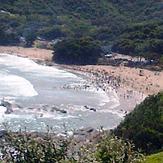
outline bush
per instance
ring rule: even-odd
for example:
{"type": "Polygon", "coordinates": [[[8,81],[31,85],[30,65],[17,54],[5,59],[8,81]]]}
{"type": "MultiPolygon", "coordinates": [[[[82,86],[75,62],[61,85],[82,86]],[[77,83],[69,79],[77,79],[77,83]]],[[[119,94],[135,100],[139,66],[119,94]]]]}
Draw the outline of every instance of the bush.
{"type": "Polygon", "coordinates": [[[101,163],[137,163],[142,161],[143,159],[143,155],[142,155],[138,152],[134,151],[134,147],[135,148],[133,144],[129,142],[118,138],[113,136],[109,136],[103,135],[103,137],[102,139],[97,146],[97,148],[95,154],[97,161],[101,163]]]}
{"type": "Polygon", "coordinates": [[[114,133],[118,136],[125,138],[123,139],[128,139],[132,140],[135,144],[137,148],[141,148],[144,152],[148,153],[152,153],[161,150],[163,150],[163,93],[159,93],[158,95],[154,95],[150,96],[147,98],[139,105],[134,109],[134,111],[127,115],[122,123],[115,129],[114,133]]]}
{"type": "Polygon", "coordinates": [[[45,163],[43,162],[50,163],[88,163],[92,162],[97,163],[137,163],[143,161],[143,155],[136,151],[134,151],[134,146],[130,143],[113,136],[100,133],[100,137],[97,143],[94,139],[89,142],[76,142],[75,138],[64,138],[54,137],[54,135],[49,134],[45,134],[41,136],[36,135],[33,133],[29,134],[25,133],[13,133],[9,132],[5,137],[5,139],[1,139],[0,146],[2,157],[1,161],[7,162],[24,163],[45,163]]]}
{"type": "Polygon", "coordinates": [[[54,54],[53,59],[56,63],[65,64],[77,64],[81,65],[88,64],[96,64],[100,56],[101,50],[97,43],[96,43],[92,40],[89,38],[82,38],[78,39],[70,39],[59,42],[54,46],[54,54]]]}

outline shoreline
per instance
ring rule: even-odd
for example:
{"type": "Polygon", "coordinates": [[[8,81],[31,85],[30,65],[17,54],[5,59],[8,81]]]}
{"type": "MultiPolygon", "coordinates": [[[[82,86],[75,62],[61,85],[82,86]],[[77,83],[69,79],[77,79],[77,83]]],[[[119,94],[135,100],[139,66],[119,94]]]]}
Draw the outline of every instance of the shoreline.
{"type": "Polygon", "coordinates": [[[41,49],[33,48],[11,47],[0,46],[0,53],[8,53],[12,55],[15,55],[23,57],[27,57],[33,60],[39,64],[42,64],[48,66],[54,66],[60,69],[63,69],[71,72],[77,74],[81,73],[81,74],[86,76],[92,83],[101,88],[108,95],[109,88],[117,94],[117,96],[119,99],[120,105],[112,110],[110,111],[115,111],[118,113],[125,115],[134,109],[135,106],[144,100],[148,95],[155,94],[162,90],[163,90],[163,71],[159,72],[153,71],[137,68],[131,68],[122,66],[114,67],[112,66],[94,65],[79,66],[75,65],[72,66],[68,65],[60,65],[56,64],[51,60],[52,56],[52,51],[50,50],[41,49]]]}
{"type": "Polygon", "coordinates": [[[112,114],[116,114],[122,118],[124,117],[134,109],[136,105],[140,104],[147,96],[142,93],[129,88],[122,87],[120,82],[118,82],[118,79],[113,76],[106,74],[106,72],[103,72],[93,71],[89,69],[85,70],[82,69],[81,66],[69,66],[65,65],[60,66],[59,64],[59,69],[60,67],[72,73],[77,73],[81,74],[85,76],[89,82],[91,82],[94,87],[95,85],[95,88],[99,88],[103,90],[109,97],[110,93],[114,93],[114,98],[116,95],[116,98],[119,102],[119,104],[111,108],[108,108],[108,109],[112,114]]]}
{"type": "Polygon", "coordinates": [[[53,52],[52,50],[43,49],[33,48],[25,48],[17,46],[0,46],[0,53],[5,53],[13,55],[22,56],[20,57],[25,57],[35,60],[41,61],[45,61],[47,62],[52,60],[53,52]]]}

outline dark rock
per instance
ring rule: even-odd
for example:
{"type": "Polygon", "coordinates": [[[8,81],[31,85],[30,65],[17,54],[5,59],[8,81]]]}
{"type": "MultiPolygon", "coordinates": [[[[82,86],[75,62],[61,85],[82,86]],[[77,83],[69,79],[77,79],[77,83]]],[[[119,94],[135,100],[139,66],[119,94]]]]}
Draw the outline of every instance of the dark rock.
{"type": "Polygon", "coordinates": [[[60,112],[66,114],[67,112],[68,111],[62,110],[60,110],[60,112]]]}
{"type": "Polygon", "coordinates": [[[54,110],[58,112],[66,114],[68,112],[65,110],[61,109],[54,106],[53,106],[51,110],[54,110]]]}
{"type": "Polygon", "coordinates": [[[12,113],[14,108],[22,108],[20,105],[10,102],[6,100],[2,99],[1,102],[0,106],[2,106],[6,108],[7,110],[6,109],[5,114],[11,114],[12,113]]]}
{"type": "Polygon", "coordinates": [[[13,111],[14,105],[11,103],[7,101],[3,100],[2,99],[0,106],[6,107],[7,109],[5,112],[5,114],[11,114],[13,111]]]}
{"type": "Polygon", "coordinates": [[[96,129],[89,127],[85,129],[87,133],[90,133],[94,131],[96,129]]]}
{"type": "Polygon", "coordinates": [[[29,107],[26,109],[33,110],[35,108],[29,107]]]}
{"type": "Polygon", "coordinates": [[[74,131],[74,135],[87,135],[95,131],[95,129],[91,127],[87,127],[87,128],[80,129],[75,132],[74,131]]]}
{"type": "Polygon", "coordinates": [[[96,109],[94,108],[90,108],[90,110],[96,112],[96,109]]]}
{"type": "Polygon", "coordinates": [[[87,109],[89,109],[89,107],[87,105],[83,106],[87,109]]]}
{"type": "Polygon", "coordinates": [[[88,110],[96,112],[96,109],[95,108],[91,108],[86,105],[87,106],[83,106],[88,110]]]}
{"type": "Polygon", "coordinates": [[[7,107],[7,111],[6,109],[5,114],[11,114],[13,111],[13,109],[9,107],[7,107]]]}

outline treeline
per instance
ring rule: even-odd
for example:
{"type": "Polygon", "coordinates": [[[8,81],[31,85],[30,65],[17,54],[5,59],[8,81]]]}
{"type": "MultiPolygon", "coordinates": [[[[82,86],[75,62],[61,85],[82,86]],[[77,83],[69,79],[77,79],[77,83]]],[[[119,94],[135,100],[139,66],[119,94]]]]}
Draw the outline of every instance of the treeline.
{"type": "Polygon", "coordinates": [[[163,58],[163,21],[162,23],[153,21],[154,22],[144,23],[134,24],[134,25],[125,30],[118,41],[113,44],[112,50],[123,54],[136,55],[144,57],[148,59],[151,59],[160,60],[162,56],[163,58]]]}
{"type": "Polygon", "coordinates": [[[60,1],[56,0],[29,0],[25,1],[19,0],[0,0],[0,23],[1,27],[0,44],[8,44],[19,43],[21,37],[25,38],[27,46],[31,46],[33,42],[38,36],[46,40],[62,39],[69,38],[91,37],[95,40],[100,41],[101,45],[113,45],[113,50],[125,53],[126,54],[131,54],[141,55],[145,52],[152,56],[156,54],[157,57],[162,55],[162,49],[159,49],[162,43],[162,31],[163,13],[162,15],[163,4],[162,0],[121,0],[80,0],[76,1],[72,0],[64,0],[60,1]]]}
{"type": "Polygon", "coordinates": [[[79,37],[90,36],[96,39],[103,41],[111,40],[110,36],[114,37],[116,33],[119,34],[120,29],[123,28],[124,30],[125,23],[127,20],[124,16],[123,17],[113,5],[112,7],[112,2],[108,2],[107,0],[88,0],[90,1],[82,0],[77,1],[71,0],[62,0],[64,1],[50,0],[45,1],[39,0],[29,0],[25,1],[15,0],[10,0],[8,1],[0,1],[0,10],[6,12],[0,12],[0,21],[6,28],[10,28],[16,31],[19,36],[26,37],[32,33],[36,36],[40,36],[46,39],[55,39],[59,37],[74,37],[78,38],[79,37]]]}
{"type": "Polygon", "coordinates": [[[0,45],[14,45],[15,43],[15,45],[19,43],[19,39],[17,33],[13,31],[11,30],[13,29],[6,29],[6,27],[2,25],[0,25],[0,45]]]}

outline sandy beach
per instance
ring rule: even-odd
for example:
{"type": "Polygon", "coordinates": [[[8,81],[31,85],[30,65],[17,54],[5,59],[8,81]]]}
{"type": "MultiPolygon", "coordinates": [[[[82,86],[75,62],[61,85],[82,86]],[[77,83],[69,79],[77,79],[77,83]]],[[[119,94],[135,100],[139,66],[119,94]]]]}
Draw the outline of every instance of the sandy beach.
{"type": "MultiPolygon", "coordinates": [[[[135,105],[140,103],[145,97],[149,95],[158,93],[159,91],[163,91],[163,71],[159,72],[142,69],[136,68],[132,68],[121,66],[117,67],[109,66],[96,65],[78,66],[70,66],[64,65],[60,66],[59,64],[60,69],[61,67],[70,71],[79,72],[85,73],[90,79],[92,83],[92,84],[96,84],[97,86],[102,88],[105,92],[109,91],[110,88],[114,90],[117,94],[119,98],[121,106],[116,109],[118,109],[123,112],[127,112],[132,110],[135,106],[135,105]]],[[[38,59],[44,61],[51,61],[52,55],[52,51],[43,49],[32,48],[12,47],[8,47],[0,46],[0,53],[16,54],[17,55],[25,57],[28,57],[32,59],[38,59]]]]}
{"type": "Polygon", "coordinates": [[[111,66],[105,66],[99,65],[101,66],[95,65],[89,65],[85,66],[66,66],[66,67],[78,70],[78,71],[99,73],[104,75],[107,76],[111,76],[118,80],[121,88],[130,89],[144,94],[147,95],[157,94],[159,91],[163,91],[163,71],[159,72],[157,71],[153,71],[137,68],[133,68],[121,66],[117,67],[111,66]]]}
{"type": "Polygon", "coordinates": [[[15,54],[19,56],[26,57],[28,57],[32,59],[35,59],[47,61],[51,61],[52,57],[53,53],[52,55],[53,51],[51,50],[42,49],[34,48],[26,48],[14,46],[0,46],[0,53],[15,54]]]}
{"type": "Polygon", "coordinates": [[[95,66],[70,66],[64,65],[63,68],[70,71],[71,72],[84,74],[84,76],[87,76],[87,80],[93,84],[97,89],[100,88],[106,93],[109,95],[111,90],[111,92],[114,92],[114,94],[119,101],[119,105],[113,108],[114,109],[110,108],[111,112],[118,113],[120,116],[120,114],[123,116],[133,110],[136,105],[141,103],[147,95],[130,87],[125,86],[121,80],[120,76],[118,76],[118,77],[111,74],[104,70],[103,68],[95,66]]]}

